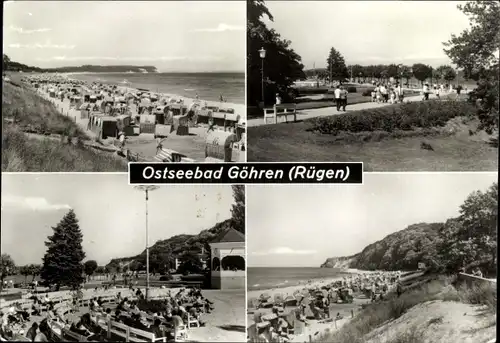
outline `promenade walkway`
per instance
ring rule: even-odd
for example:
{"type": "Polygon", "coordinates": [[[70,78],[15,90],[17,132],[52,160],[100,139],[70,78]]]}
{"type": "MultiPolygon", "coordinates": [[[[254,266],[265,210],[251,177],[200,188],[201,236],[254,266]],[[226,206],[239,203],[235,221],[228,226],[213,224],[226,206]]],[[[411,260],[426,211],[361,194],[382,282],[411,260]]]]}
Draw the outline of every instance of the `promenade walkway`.
{"type": "MultiPolygon", "coordinates": [[[[312,118],[327,116],[336,115],[367,109],[384,107],[392,104],[386,103],[367,102],[365,103],[360,103],[349,105],[349,103],[347,104],[346,111],[337,111],[336,107],[334,106],[322,108],[297,111],[297,120],[304,120],[312,118]]],[[[249,127],[259,126],[264,125],[263,114],[262,117],[248,120],[247,125],[249,127]]],[[[422,101],[422,95],[418,95],[414,96],[404,97],[404,102],[411,102],[422,101]]],[[[437,97],[432,93],[429,98],[434,99],[437,97]]]]}

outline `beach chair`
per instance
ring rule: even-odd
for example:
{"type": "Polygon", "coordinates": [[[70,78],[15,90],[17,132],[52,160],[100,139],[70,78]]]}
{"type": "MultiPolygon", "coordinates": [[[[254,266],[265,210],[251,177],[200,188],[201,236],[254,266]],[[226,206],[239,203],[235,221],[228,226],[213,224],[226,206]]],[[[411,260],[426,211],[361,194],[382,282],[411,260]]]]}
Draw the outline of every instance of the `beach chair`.
{"type": "Polygon", "coordinates": [[[187,314],[187,327],[190,328],[194,326],[195,327],[200,327],[200,325],[199,321],[196,317],[190,316],[192,315],[187,314]]]}
{"type": "Polygon", "coordinates": [[[296,298],[290,295],[286,297],[285,298],[283,301],[283,305],[286,306],[297,306],[298,301],[297,300],[296,298]]]}
{"type": "Polygon", "coordinates": [[[305,307],[305,312],[304,310],[305,314],[304,312],[306,318],[313,318],[317,319],[316,318],[315,314],[312,309],[311,304],[307,304],[309,305],[305,307]]]}
{"type": "Polygon", "coordinates": [[[307,324],[304,322],[300,320],[296,319],[294,322],[294,335],[299,335],[306,334],[307,332],[307,324]]]}
{"type": "Polygon", "coordinates": [[[256,309],[259,304],[259,300],[255,298],[249,298],[247,303],[248,309],[256,309]]]}
{"type": "Polygon", "coordinates": [[[174,342],[183,342],[187,340],[188,338],[188,333],[187,331],[188,329],[186,325],[181,325],[179,326],[174,328],[174,342]]]}
{"type": "Polygon", "coordinates": [[[258,313],[254,313],[253,319],[255,323],[259,323],[262,322],[262,315],[264,315],[260,312],[256,312],[258,313]]]}
{"type": "Polygon", "coordinates": [[[274,295],[274,304],[275,306],[279,306],[283,305],[284,301],[284,298],[282,293],[278,293],[274,295]]]}

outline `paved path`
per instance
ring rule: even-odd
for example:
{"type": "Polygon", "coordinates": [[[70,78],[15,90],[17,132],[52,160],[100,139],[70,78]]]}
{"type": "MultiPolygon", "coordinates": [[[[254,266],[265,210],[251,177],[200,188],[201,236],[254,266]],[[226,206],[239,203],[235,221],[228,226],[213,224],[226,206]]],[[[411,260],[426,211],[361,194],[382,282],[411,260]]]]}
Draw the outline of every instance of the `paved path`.
{"type": "MultiPolygon", "coordinates": [[[[304,120],[317,117],[336,115],[367,109],[384,107],[392,104],[386,103],[367,102],[365,103],[359,103],[350,105],[348,104],[345,112],[343,111],[337,111],[335,106],[328,107],[315,109],[297,111],[297,120],[304,120]]],[[[262,118],[251,119],[247,121],[247,126],[250,127],[265,125],[262,115],[262,118]]],[[[405,97],[404,102],[410,102],[422,101],[422,95],[413,96],[405,97]]],[[[431,94],[430,99],[436,98],[435,94],[431,94]]],[[[278,119],[278,123],[280,123],[280,119],[278,119]]],[[[269,121],[268,124],[272,124],[269,121]]]]}

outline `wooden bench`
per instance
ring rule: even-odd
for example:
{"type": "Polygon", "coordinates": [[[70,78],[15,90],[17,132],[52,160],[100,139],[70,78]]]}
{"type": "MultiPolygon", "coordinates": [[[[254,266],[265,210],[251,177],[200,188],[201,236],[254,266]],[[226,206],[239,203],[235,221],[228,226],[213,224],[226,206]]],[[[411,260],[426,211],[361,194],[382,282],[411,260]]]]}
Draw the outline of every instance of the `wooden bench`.
{"type": "Polygon", "coordinates": [[[87,341],[87,337],[85,336],[72,331],[66,328],[64,328],[63,327],[62,332],[63,339],[68,339],[68,338],[75,341],[76,342],[85,342],[87,341]]]}
{"type": "Polygon", "coordinates": [[[279,105],[274,105],[273,108],[264,108],[264,124],[266,124],[269,118],[273,120],[276,125],[278,122],[278,117],[285,116],[285,122],[288,122],[288,115],[293,115],[293,122],[296,122],[297,120],[296,104],[281,104],[279,105]]]}
{"type": "Polygon", "coordinates": [[[113,334],[124,338],[126,342],[156,342],[160,341],[162,342],[166,342],[166,337],[156,337],[153,333],[145,331],[138,329],[132,328],[124,324],[110,320],[107,323],[107,338],[111,339],[113,334]]]}
{"type": "Polygon", "coordinates": [[[187,327],[190,328],[194,326],[195,327],[200,327],[200,324],[198,319],[194,317],[189,314],[187,314],[187,327]]]}

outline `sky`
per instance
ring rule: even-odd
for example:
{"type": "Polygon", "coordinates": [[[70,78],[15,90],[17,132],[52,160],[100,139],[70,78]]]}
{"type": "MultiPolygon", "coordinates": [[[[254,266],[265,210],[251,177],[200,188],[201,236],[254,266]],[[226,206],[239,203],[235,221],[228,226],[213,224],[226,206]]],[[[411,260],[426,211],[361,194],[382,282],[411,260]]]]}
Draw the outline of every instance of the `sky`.
{"type": "Polygon", "coordinates": [[[296,186],[272,185],[247,187],[247,246],[249,267],[319,267],[329,257],[349,256],[358,253],[368,245],[382,239],[389,234],[402,230],[413,224],[439,222],[458,216],[459,207],[470,193],[477,190],[487,190],[498,178],[498,173],[432,173],[424,174],[416,173],[384,174],[366,173],[364,177],[364,185],[338,185],[296,186]]]}
{"type": "Polygon", "coordinates": [[[89,64],[106,65],[126,64],[131,65],[152,65],[165,72],[244,72],[246,53],[246,7],[244,1],[10,1],[4,4],[4,19],[3,50],[13,61],[46,68],[89,64]]]}
{"type": "Polygon", "coordinates": [[[325,68],[330,47],[336,48],[344,57],[347,64],[403,64],[426,63],[434,67],[451,62],[444,52],[442,42],[448,41],[452,34],[459,34],[470,25],[468,19],[456,6],[461,2],[444,1],[285,1],[267,1],[266,5],[274,17],[274,23],[267,21],[268,25],[292,42],[291,46],[301,57],[306,69],[317,68],[325,68]]]}
{"type": "MultiPolygon", "coordinates": [[[[11,255],[17,265],[40,263],[46,249],[44,242],[54,231],[50,228],[56,225],[70,209],[74,209],[84,238],[83,247],[88,259],[96,260],[99,265],[105,265],[113,258],[133,256],[142,252],[146,247],[145,224],[145,195],[128,184],[127,174],[6,174],[2,173],[1,252],[11,255]]],[[[180,234],[197,234],[202,230],[211,228],[218,222],[231,218],[230,209],[233,202],[231,185],[186,185],[182,186],[171,185],[160,187],[149,195],[149,242],[151,247],[156,241],[180,234]]]]}

